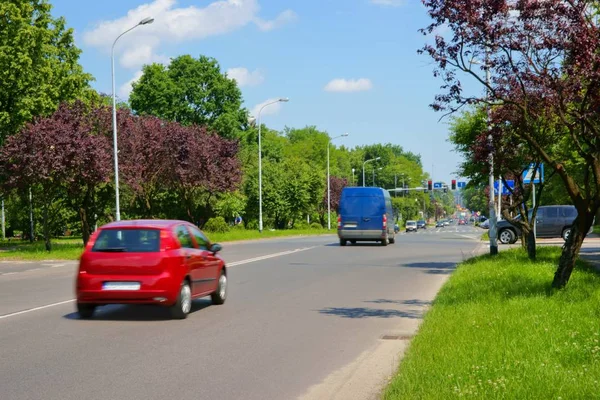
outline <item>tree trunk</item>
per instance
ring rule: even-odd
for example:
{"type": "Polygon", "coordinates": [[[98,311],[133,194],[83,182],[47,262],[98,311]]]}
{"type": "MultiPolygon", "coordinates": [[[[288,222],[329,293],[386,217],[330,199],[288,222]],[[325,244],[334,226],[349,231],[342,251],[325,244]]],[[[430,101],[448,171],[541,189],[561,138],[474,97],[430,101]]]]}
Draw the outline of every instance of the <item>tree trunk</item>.
{"type": "Polygon", "coordinates": [[[533,230],[532,230],[528,232],[527,244],[527,248],[528,258],[533,261],[537,260],[536,259],[536,241],[535,234],[533,230]]]}
{"type": "Polygon", "coordinates": [[[49,205],[45,204],[43,210],[43,229],[44,233],[45,247],[46,251],[50,252],[51,250],[50,228],[50,223],[49,219],[48,206],[49,205]]]}
{"type": "Polygon", "coordinates": [[[567,284],[574,268],[583,242],[592,223],[594,213],[591,213],[583,218],[579,215],[574,222],[568,239],[563,246],[561,256],[559,260],[559,264],[554,276],[552,287],[559,289],[564,288],[567,284]]]}
{"type": "Polygon", "coordinates": [[[88,219],[88,215],[87,210],[91,209],[90,208],[91,202],[91,197],[93,194],[93,189],[88,188],[84,197],[83,203],[79,209],[79,213],[81,225],[82,237],[84,246],[86,246],[89,240],[91,234],[91,230],[90,225],[88,219]]]}

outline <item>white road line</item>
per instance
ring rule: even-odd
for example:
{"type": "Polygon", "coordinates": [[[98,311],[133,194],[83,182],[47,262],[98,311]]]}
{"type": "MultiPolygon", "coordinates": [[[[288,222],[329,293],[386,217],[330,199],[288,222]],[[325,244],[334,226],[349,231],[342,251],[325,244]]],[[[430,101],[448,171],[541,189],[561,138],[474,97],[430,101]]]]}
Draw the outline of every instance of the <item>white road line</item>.
{"type": "Polygon", "coordinates": [[[69,303],[75,301],[75,299],[70,299],[72,300],[68,300],[50,304],[42,306],[32,308],[16,312],[3,315],[0,315],[0,319],[3,319],[23,314],[30,312],[44,309],[60,305],[69,303]]]}
{"type": "MultiPolygon", "coordinates": [[[[320,246],[313,246],[311,247],[301,248],[267,255],[239,261],[226,264],[230,267],[250,263],[263,260],[277,257],[296,253],[308,250],[315,248],[320,246]]],[[[0,315],[0,320],[19,315],[52,307],[69,303],[75,301],[75,299],[68,300],[59,302],[37,307],[32,308],[16,312],[3,315],[0,315]]],[[[5,273],[2,275],[7,275],[12,273],[5,273]]]]}
{"type": "Polygon", "coordinates": [[[225,264],[229,267],[255,262],[277,257],[304,251],[312,249],[318,246],[313,246],[311,247],[301,248],[283,252],[266,255],[244,260],[229,263],[225,264]]]}
{"type": "Polygon", "coordinates": [[[473,240],[480,240],[478,239],[480,238],[471,236],[459,234],[457,235],[463,237],[473,240]]]}

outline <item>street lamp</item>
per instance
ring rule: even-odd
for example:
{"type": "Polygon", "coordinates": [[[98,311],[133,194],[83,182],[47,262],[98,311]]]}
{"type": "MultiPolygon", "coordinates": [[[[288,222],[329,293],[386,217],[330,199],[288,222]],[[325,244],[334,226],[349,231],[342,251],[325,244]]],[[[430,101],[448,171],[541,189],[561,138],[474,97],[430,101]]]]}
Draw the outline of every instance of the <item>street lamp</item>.
{"type": "MultiPolygon", "coordinates": [[[[263,229],[262,204],[262,161],[261,138],[261,127],[260,118],[262,110],[266,107],[280,102],[288,102],[290,98],[279,98],[279,99],[269,102],[263,105],[259,110],[257,114],[256,121],[258,125],[258,158],[259,180],[259,232],[262,233],[263,229]]],[[[253,122],[253,118],[249,118],[249,122],[253,122]]]]}
{"type": "MultiPolygon", "coordinates": [[[[490,217],[489,230],[490,255],[494,255],[498,254],[497,235],[497,221],[495,209],[494,192],[494,158],[492,148],[492,135],[488,132],[488,138],[490,148],[489,163],[490,167],[489,176],[489,213],[490,217]]],[[[491,108],[489,104],[490,92],[490,72],[489,65],[486,64],[486,97],[488,102],[487,109],[487,128],[489,132],[491,129],[491,108]]],[[[482,63],[475,59],[471,59],[470,63],[482,65],[482,63]]],[[[501,189],[499,185],[499,194],[501,189]]],[[[486,53],[486,59],[487,57],[487,51],[486,53]]]]}
{"type": "Polygon", "coordinates": [[[114,164],[115,180],[116,211],[115,216],[118,222],[120,219],[120,211],[119,188],[118,161],[117,131],[116,106],[115,78],[114,63],[114,47],[120,37],[139,26],[150,24],[155,20],[149,17],[143,19],[136,25],[122,33],[117,37],[113,43],[111,50],[111,62],[112,84],[112,100],[113,106],[112,113],[113,135],[114,164]]]}
{"type": "MultiPolygon", "coordinates": [[[[374,167],[372,171],[373,173],[373,186],[375,186],[375,172],[376,168],[374,167]]],[[[378,170],[382,170],[383,168],[381,167],[379,168],[376,169],[378,170]]]]}
{"type": "Polygon", "coordinates": [[[330,213],[330,157],[330,142],[335,139],[343,137],[347,137],[349,135],[348,133],[344,133],[344,134],[328,139],[327,148],[327,193],[328,215],[328,230],[332,229],[331,228],[330,213]]]}
{"type": "Polygon", "coordinates": [[[362,178],[363,187],[365,187],[365,167],[366,163],[373,161],[381,160],[380,159],[380,157],[375,157],[377,158],[367,160],[363,162],[362,176],[363,180],[362,178]]]}
{"type": "Polygon", "coordinates": [[[352,168],[352,186],[356,185],[355,184],[355,175],[354,177],[355,172],[355,168],[352,168]]]}

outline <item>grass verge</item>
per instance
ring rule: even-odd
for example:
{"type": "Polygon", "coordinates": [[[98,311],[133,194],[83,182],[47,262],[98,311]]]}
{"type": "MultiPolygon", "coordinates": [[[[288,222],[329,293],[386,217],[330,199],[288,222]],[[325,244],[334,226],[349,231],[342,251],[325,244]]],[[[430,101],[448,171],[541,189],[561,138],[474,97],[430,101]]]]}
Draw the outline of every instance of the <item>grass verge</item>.
{"type": "MultiPolygon", "coordinates": [[[[45,251],[45,246],[43,241],[31,243],[18,240],[6,241],[0,241],[0,259],[9,260],[78,260],[83,250],[83,243],[81,238],[60,238],[52,240],[52,252],[45,251]]],[[[262,234],[257,231],[245,230],[235,230],[225,233],[206,233],[212,242],[224,243],[233,241],[272,238],[290,236],[300,236],[326,234],[331,234],[337,232],[334,230],[329,231],[325,229],[308,229],[304,230],[281,230],[275,231],[265,230],[262,234]]]]}
{"type": "Polygon", "coordinates": [[[583,399],[596,398],[600,392],[600,335],[599,331],[600,309],[600,276],[583,262],[579,262],[567,287],[560,291],[553,290],[550,285],[560,252],[558,247],[537,247],[538,262],[530,262],[522,249],[504,250],[495,258],[485,255],[462,263],[441,290],[407,351],[397,374],[386,389],[384,399],[440,399],[463,398],[490,399],[583,399]]]}

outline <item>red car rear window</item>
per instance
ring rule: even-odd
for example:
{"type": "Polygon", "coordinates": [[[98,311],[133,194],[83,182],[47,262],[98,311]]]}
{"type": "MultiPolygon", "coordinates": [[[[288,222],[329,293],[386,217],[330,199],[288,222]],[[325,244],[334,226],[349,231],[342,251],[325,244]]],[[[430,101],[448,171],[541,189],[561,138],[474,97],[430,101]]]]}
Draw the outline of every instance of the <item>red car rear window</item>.
{"type": "Polygon", "coordinates": [[[101,231],[96,240],[92,249],[93,252],[158,252],[160,249],[160,231],[156,229],[107,229],[101,231]]]}

